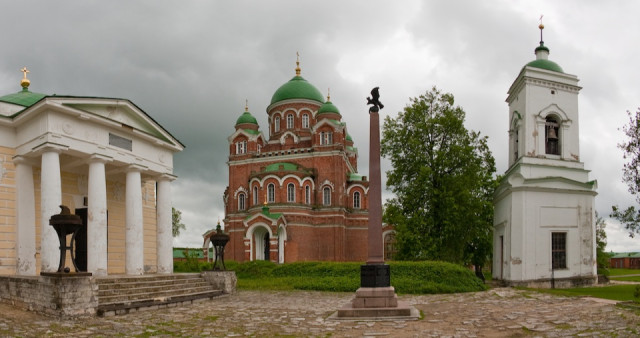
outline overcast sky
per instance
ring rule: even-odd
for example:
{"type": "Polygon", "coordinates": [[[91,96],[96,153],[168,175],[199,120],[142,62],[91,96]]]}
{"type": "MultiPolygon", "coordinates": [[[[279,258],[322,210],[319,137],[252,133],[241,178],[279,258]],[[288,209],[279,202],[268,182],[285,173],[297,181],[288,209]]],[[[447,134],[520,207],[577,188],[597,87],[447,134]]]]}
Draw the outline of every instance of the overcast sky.
{"type": "MultiPolygon", "coordinates": [[[[0,6],[0,96],[20,91],[21,67],[28,66],[32,91],[48,94],[129,98],[187,146],[175,159],[174,173],[180,177],[173,184],[173,202],[187,228],[173,243],[177,246],[201,246],[203,233],[224,217],[222,194],[228,182],[228,140],[247,100],[264,133],[266,129],[266,109],[275,90],[294,76],[296,52],[300,53],[302,76],[324,93],[330,88],[332,102],[339,108],[360,153],[359,172],[368,176],[368,110],[364,100],[373,86],[379,86],[384,109],[380,117],[396,116],[410,100],[434,86],[453,95],[467,113],[466,127],[488,136],[499,174],[507,170],[508,107],[505,102],[507,90],[524,64],[534,59],[534,49],[539,43],[538,17],[543,14],[545,45],[551,49],[550,59],[580,79],[580,122],[581,159],[598,182],[597,211],[607,217],[615,203],[626,207],[634,201],[621,181],[622,153],[616,146],[624,137],[618,129],[626,123],[626,112],[640,108],[640,20],[640,2],[587,0],[559,1],[314,1],[3,1],[0,6]]],[[[607,219],[608,251],[640,251],[640,238],[632,239],[612,219],[607,219]]],[[[391,167],[383,160],[383,171],[391,167]]]]}

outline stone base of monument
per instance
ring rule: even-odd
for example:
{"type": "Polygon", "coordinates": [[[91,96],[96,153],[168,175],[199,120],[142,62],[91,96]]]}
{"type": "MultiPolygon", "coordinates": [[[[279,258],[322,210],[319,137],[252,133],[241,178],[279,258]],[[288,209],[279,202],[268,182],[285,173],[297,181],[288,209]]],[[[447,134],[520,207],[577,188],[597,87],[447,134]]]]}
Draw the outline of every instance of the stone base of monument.
{"type": "Polygon", "coordinates": [[[374,320],[419,319],[419,311],[405,302],[398,300],[393,285],[386,287],[361,287],[356,291],[356,295],[352,302],[339,309],[330,319],[340,320],[345,319],[363,320],[367,319],[374,320]]]}

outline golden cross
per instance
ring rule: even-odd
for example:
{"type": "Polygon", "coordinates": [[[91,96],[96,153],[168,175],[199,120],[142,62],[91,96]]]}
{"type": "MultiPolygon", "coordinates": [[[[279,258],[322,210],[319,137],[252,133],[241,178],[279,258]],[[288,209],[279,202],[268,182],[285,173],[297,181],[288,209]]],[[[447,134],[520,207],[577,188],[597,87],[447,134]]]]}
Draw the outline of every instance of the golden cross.
{"type": "Polygon", "coordinates": [[[245,112],[248,112],[248,99],[245,99],[245,112]]]}
{"type": "Polygon", "coordinates": [[[24,79],[27,79],[27,73],[31,73],[30,72],[26,67],[23,67],[20,71],[24,73],[24,79]]]}
{"type": "Polygon", "coordinates": [[[327,101],[330,101],[330,87],[328,87],[328,90],[327,101]]]}

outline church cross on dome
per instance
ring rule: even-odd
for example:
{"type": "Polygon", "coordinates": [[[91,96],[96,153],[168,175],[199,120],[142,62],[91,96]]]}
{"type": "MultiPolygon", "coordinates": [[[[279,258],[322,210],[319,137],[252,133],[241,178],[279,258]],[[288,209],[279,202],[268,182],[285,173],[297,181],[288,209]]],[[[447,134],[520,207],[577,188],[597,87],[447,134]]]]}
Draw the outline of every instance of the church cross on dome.
{"type": "Polygon", "coordinates": [[[30,82],[27,78],[27,73],[31,73],[30,72],[25,66],[19,71],[23,72],[23,78],[20,83],[24,90],[27,90],[30,84],[30,82]]]}
{"type": "Polygon", "coordinates": [[[296,72],[296,76],[300,76],[301,70],[300,65],[299,52],[296,52],[296,66],[295,70],[296,72]]]}

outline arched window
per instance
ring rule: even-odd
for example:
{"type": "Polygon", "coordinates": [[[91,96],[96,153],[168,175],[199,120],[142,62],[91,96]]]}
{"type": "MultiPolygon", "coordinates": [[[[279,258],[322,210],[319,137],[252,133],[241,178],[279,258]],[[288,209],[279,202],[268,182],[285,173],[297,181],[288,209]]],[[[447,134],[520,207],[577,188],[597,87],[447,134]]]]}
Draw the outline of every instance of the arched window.
{"type": "Polygon", "coordinates": [[[267,197],[268,203],[272,203],[275,202],[275,187],[273,183],[269,183],[267,187],[267,197]]]}
{"type": "Polygon", "coordinates": [[[397,251],[396,246],[396,241],[395,234],[391,232],[391,233],[386,234],[384,238],[384,259],[387,260],[392,260],[394,257],[397,251]]]}
{"type": "Polygon", "coordinates": [[[307,114],[303,114],[302,117],[302,128],[309,128],[309,115],[307,114]]]}
{"type": "Polygon", "coordinates": [[[331,205],[331,188],[329,187],[324,187],[323,190],[323,205],[327,206],[331,205]]]}
{"type": "Polygon", "coordinates": [[[294,118],[293,114],[289,114],[288,116],[287,114],[287,129],[293,129],[294,127],[294,118]]]}
{"type": "Polygon", "coordinates": [[[258,197],[258,187],[256,186],[254,186],[253,191],[253,205],[257,205],[259,204],[258,197]]]}
{"type": "Polygon", "coordinates": [[[287,186],[287,201],[290,202],[295,202],[295,187],[293,183],[289,183],[287,186]]]}
{"type": "Polygon", "coordinates": [[[277,115],[274,119],[274,132],[279,132],[280,130],[280,117],[278,116],[277,115]]]}
{"type": "Polygon", "coordinates": [[[560,135],[559,133],[560,129],[558,119],[552,116],[547,116],[545,124],[545,149],[546,154],[560,155],[560,146],[559,139],[560,135]]]}
{"type": "Polygon", "coordinates": [[[246,194],[242,193],[238,195],[238,211],[245,210],[245,195],[246,194]]]}
{"type": "Polygon", "coordinates": [[[310,199],[311,194],[310,191],[310,187],[311,186],[307,185],[305,187],[305,202],[306,204],[310,204],[311,202],[311,197],[310,199]]]}
{"type": "Polygon", "coordinates": [[[355,209],[359,209],[361,208],[360,199],[360,192],[356,191],[353,195],[353,208],[355,209]]]}

